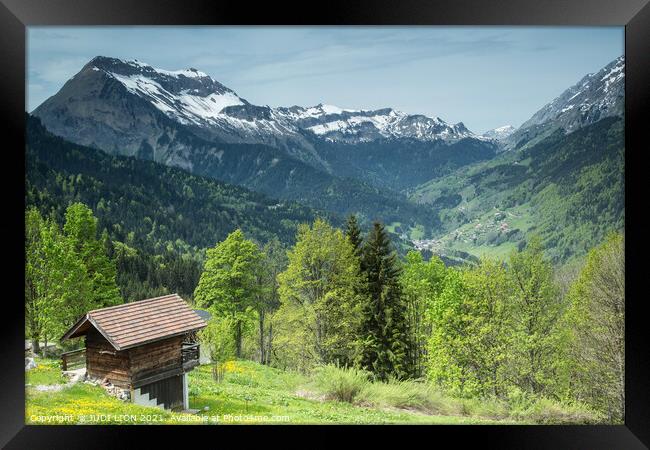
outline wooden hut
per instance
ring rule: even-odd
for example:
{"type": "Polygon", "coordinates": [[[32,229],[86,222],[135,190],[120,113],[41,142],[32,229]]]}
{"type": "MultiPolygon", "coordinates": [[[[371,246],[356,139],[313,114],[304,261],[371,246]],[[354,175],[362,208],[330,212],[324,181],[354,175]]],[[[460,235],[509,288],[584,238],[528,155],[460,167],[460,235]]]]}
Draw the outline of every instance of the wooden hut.
{"type": "Polygon", "coordinates": [[[162,407],[166,409],[188,409],[187,373],[199,364],[199,343],[188,342],[188,338],[208,324],[179,296],[174,294],[90,311],[66,332],[61,341],[85,336],[85,352],[86,372],[88,377],[109,382],[118,387],[130,391],[130,398],[134,403],[162,407]]]}

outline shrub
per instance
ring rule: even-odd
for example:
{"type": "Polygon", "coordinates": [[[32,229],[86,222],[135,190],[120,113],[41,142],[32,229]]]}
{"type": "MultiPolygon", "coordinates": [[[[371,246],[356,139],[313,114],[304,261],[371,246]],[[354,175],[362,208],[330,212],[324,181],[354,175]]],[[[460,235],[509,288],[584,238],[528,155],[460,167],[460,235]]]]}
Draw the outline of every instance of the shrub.
{"type": "Polygon", "coordinates": [[[392,380],[387,383],[368,383],[360,397],[367,403],[376,405],[419,410],[434,414],[458,414],[460,410],[458,402],[442,395],[441,393],[428,383],[410,380],[398,381],[392,380]]]}
{"type": "Polygon", "coordinates": [[[594,424],[602,421],[602,417],[590,410],[585,405],[577,404],[573,404],[551,400],[546,398],[540,398],[531,403],[528,408],[521,410],[514,410],[510,413],[514,419],[541,424],[594,424]]]}
{"type": "Polygon", "coordinates": [[[488,397],[476,398],[458,399],[461,404],[460,409],[463,415],[476,417],[480,417],[494,419],[504,419],[509,417],[509,412],[507,403],[496,398],[488,397]]]}
{"type": "Polygon", "coordinates": [[[326,365],[317,367],[314,372],[314,382],[317,389],[328,399],[351,403],[362,393],[369,383],[369,373],[363,370],[354,368],[342,368],[331,365],[326,365]]]}

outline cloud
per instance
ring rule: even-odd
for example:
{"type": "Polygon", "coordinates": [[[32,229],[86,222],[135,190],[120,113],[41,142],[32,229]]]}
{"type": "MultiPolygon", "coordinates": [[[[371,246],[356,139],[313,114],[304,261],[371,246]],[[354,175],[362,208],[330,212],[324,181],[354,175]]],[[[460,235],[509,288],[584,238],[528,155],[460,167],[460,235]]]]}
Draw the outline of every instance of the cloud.
{"type": "Polygon", "coordinates": [[[194,67],[203,71],[253,102],[275,104],[310,104],[315,98],[347,107],[393,106],[416,112],[439,115],[487,129],[503,123],[523,121],[541,104],[547,101],[548,92],[561,91],[568,83],[599,66],[612,53],[612,58],[622,53],[623,28],[475,27],[201,27],[129,27],[28,27],[28,92],[31,107],[53,94],[90,59],[98,54],[145,61],[157,67],[171,70],[194,67]]]}
{"type": "Polygon", "coordinates": [[[445,36],[436,37],[416,36],[405,37],[398,33],[392,32],[381,35],[373,39],[363,39],[357,40],[343,39],[339,36],[327,45],[313,46],[306,50],[286,53],[275,57],[266,62],[260,62],[249,67],[240,75],[245,83],[270,83],[274,81],[366,71],[403,65],[415,61],[425,61],[452,56],[457,57],[464,54],[482,55],[490,51],[507,51],[514,48],[513,44],[502,35],[483,36],[479,38],[451,39],[445,36]]]}

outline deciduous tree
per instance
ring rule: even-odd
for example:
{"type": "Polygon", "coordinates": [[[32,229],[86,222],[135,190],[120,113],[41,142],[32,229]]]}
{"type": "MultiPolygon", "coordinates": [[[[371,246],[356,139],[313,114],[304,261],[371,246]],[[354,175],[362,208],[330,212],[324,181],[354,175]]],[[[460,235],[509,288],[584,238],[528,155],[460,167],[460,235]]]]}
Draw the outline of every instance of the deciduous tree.
{"type": "Polygon", "coordinates": [[[228,235],[226,239],[207,251],[207,260],[194,294],[195,300],[198,306],[206,308],[216,316],[233,318],[234,337],[236,346],[235,353],[238,358],[242,356],[242,340],[243,334],[254,319],[254,305],[261,294],[257,276],[261,269],[262,254],[256,244],[245,238],[243,232],[238,229],[228,235]]]}
{"type": "Polygon", "coordinates": [[[297,339],[291,339],[283,344],[296,347],[293,352],[307,358],[316,357],[315,363],[337,363],[341,365],[351,365],[356,359],[360,314],[359,284],[361,280],[358,262],[352,245],[340,230],[335,229],[321,219],[317,219],[312,226],[302,224],[298,229],[296,246],[288,254],[288,268],[278,276],[280,297],[282,304],[278,315],[291,321],[295,328],[286,330],[290,333],[296,333],[297,339]]]}
{"type": "Polygon", "coordinates": [[[552,263],[544,257],[542,245],[539,237],[533,237],[522,252],[512,252],[510,257],[509,272],[514,287],[513,304],[515,335],[512,347],[517,354],[518,361],[513,366],[515,372],[511,376],[517,380],[521,388],[534,394],[549,393],[553,391],[558,380],[558,370],[561,363],[560,355],[562,339],[561,318],[565,311],[565,306],[554,282],[552,263]]]}
{"type": "Polygon", "coordinates": [[[625,405],[624,390],[625,356],[625,243],[623,234],[613,234],[601,245],[590,252],[585,265],[569,293],[571,304],[568,315],[572,339],[570,348],[573,365],[572,376],[572,390],[579,399],[587,402],[606,414],[611,421],[620,423],[624,421],[625,405]]]}

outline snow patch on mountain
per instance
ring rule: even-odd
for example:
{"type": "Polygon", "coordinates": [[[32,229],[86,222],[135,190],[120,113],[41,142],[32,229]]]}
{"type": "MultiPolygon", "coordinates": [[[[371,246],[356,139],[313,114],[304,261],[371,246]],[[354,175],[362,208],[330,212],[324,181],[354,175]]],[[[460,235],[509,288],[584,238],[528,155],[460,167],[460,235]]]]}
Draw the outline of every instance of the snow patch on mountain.
{"type": "Polygon", "coordinates": [[[429,141],[436,140],[456,140],[468,137],[480,138],[472,133],[461,123],[452,125],[448,124],[438,117],[433,118],[422,115],[412,115],[390,108],[375,110],[361,110],[343,109],[335,106],[319,104],[315,106],[306,108],[295,106],[288,108],[276,108],[278,113],[296,122],[298,126],[328,141],[340,141],[350,143],[367,142],[379,139],[391,139],[406,138],[429,141]]]}
{"type": "Polygon", "coordinates": [[[565,133],[570,133],[607,117],[624,115],[625,75],[625,56],[620,56],[598,71],[587,75],[539,110],[513,133],[504,140],[504,149],[508,150],[518,147],[527,142],[534,142],[538,137],[542,137],[559,128],[563,129],[565,133]]]}
{"type": "Polygon", "coordinates": [[[481,135],[481,137],[498,141],[502,140],[506,138],[512,134],[516,129],[516,128],[511,125],[503,125],[505,126],[498,127],[487,131],[481,135]]]}
{"type": "Polygon", "coordinates": [[[539,124],[554,120],[560,122],[568,132],[610,115],[618,114],[622,104],[621,100],[624,95],[624,55],[613,61],[598,72],[587,75],[533,115],[521,128],[539,124]]]}
{"type": "MultiPolygon", "coordinates": [[[[161,81],[141,73],[127,75],[111,72],[106,72],[124,85],[128,91],[149,101],[168,116],[184,124],[192,123],[200,126],[206,122],[213,122],[222,117],[221,111],[228,106],[243,105],[246,103],[231,90],[220,90],[222,92],[200,93],[198,88],[185,88],[176,93],[171,92],[163,87],[161,81]]],[[[160,69],[152,68],[156,73],[166,77],[179,77],[196,78],[209,77],[202,72],[194,70],[168,71],[160,69]]],[[[139,62],[136,67],[151,67],[139,62]]]]}
{"type": "Polygon", "coordinates": [[[279,139],[287,138],[299,141],[305,146],[304,136],[311,134],[315,137],[331,141],[341,141],[350,143],[367,142],[379,139],[397,139],[404,138],[428,141],[439,140],[455,141],[467,137],[486,139],[471,132],[461,123],[449,124],[437,117],[409,114],[389,108],[374,110],[354,110],[323,103],[309,107],[294,106],[273,108],[253,105],[237,95],[234,91],[222,85],[206,74],[193,68],[173,71],[157,68],[137,60],[125,61],[113,58],[96,57],[86,66],[96,70],[101,70],[122,84],[129,92],[146,100],[170,118],[185,125],[191,125],[225,139],[232,138],[233,142],[263,142],[272,143],[279,139]]]}

